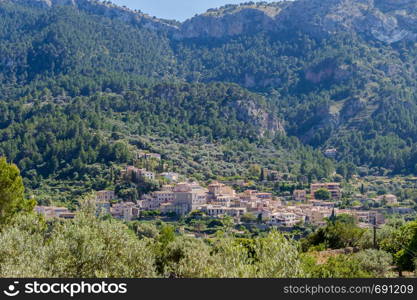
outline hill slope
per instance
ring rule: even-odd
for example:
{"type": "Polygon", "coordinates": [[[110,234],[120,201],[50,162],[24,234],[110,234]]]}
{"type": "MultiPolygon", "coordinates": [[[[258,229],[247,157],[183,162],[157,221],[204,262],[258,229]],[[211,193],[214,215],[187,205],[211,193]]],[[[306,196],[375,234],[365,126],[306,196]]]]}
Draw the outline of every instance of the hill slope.
{"type": "Polygon", "coordinates": [[[414,149],[417,138],[414,124],[417,112],[415,100],[416,86],[416,55],[415,48],[417,7],[415,1],[365,0],[301,0],[292,2],[287,2],[233,5],[210,11],[185,22],[174,37],[174,49],[181,65],[188,66],[183,71],[188,80],[209,81],[215,80],[235,82],[251,90],[268,94],[271,102],[275,103],[285,121],[288,134],[297,136],[306,143],[322,149],[333,147],[338,148],[338,160],[373,167],[382,167],[398,173],[415,172],[416,154],[414,149]]]}
{"type": "Polygon", "coordinates": [[[171,169],[199,179],[210,179],[220,177],[248,177],[251,165],[256,164],[296,176],[301,175],[302,160],[305,175],[313,179],[325,177],[333,172],[333,164],[319,153],[291,138],[285,136],[285,125],[278,113],[277,106],[262,95],[230,82],[187,82],[182,76],[184,71],[171,39],[174,23],[150,19],[142,14],[104,4],[90,2],[92,7],[83,5],[91,1],[0,1],[0,8],[0,77],[0,153],[19,165],[30,192],[36,192],[38,200],[47,201],[59,198],[70,201],[91,189],[101,189],[113,185],[115,172],[122,164],[131,163],[135,152],[142,148],[163,153],[171,169]],[[141,20],[167,24],[162,28],[150,27],[141,20]],[[120,18],[120,12],[139,17],[131,19],[120,18]],[[160,147],[161,143],[170,144],[166,149],[160,147]],[[178,145],[190,145],[185,150],[178,145]],[[145,144],[141,140],[152,141],[145,144]]]}
{"type": "MultiPolygon", "coordinates": [[[[50,177],[69,178],[74,175],[71,166],[127,162],[132,149],[129,140],[137,135],[174,139],[185,144],[194,139],[204,139],[210,143],[225,145],[232,140],[239,144],[248,142],[258,146],[265,142],[273,145],[272,155],[286,161],[268,166],[299,175],[306,172],[310,180],[331,175],[332,167],[318,152],[329,147],[337,147],[338,170],[342,173],[353,166],[367,166],[372,173],[417,173],[416,80],[416,5],[414,1],[368,0],[302,0],[225,6],[195,17],[183,23],[152,18],[141,12],[118,7],[106,2],[82,0],[64,1],[54,0],[48,1],[2,0],[0,4],[0,95],[1,99],[0,142],[1,152],[17,162],[28,178],[50,177]],[[315,148],[316,152],[300,145],[297,139],[315,148]],[[65,128],[51,130],[63,123],[65,128]]],[[[234,174],[224,171],[217,175],[234,174]]]]}

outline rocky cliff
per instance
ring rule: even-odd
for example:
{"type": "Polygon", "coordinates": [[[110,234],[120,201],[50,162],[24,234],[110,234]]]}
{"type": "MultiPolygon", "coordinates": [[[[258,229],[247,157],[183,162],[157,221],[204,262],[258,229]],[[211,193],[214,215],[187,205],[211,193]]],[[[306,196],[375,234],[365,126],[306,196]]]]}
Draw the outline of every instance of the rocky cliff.
{"type": "Polygon", "coordinates": [[[279,133],[285,135],[284,122],[277,117],[276,114],[269,111],[264,107],[257,102],[250,99],[243,99],[233,103],[232,106],[236,110],[237,114],[237,119],[240,121],[256,125],[259,129],[259,134],[263,137],[267,132],[274,134],[279,133]]]}
{"type": "Polygon", "coordinates": [[[296,1],[284,1],[271,4],[257,4],[237,6],[231,6],[215,10],[211,10],[204,14],[195,17],[183,23],[180,29],[176,34],[176,38],[187,38],[210,37],[218,38],[259,31],[276,31],[294,29],[310,33],[319,36],[334,34],[341,31],[353,31],[365,34],[385,43],[393,43],[404,39],[411,40],[417,40],[417,2],[412,0],[298,0],[296,1]]]}
{"type": "Polygon", "coordinates": [[[255,3],[251,2],[240,5],[227,5],[218,9],[211,9],[205,13],[194,17],[181,24],[167,21],[152,17],[139,11],[117,6],[111,3],[92,0],[0,0],[1,1],[10,1],[38,7],[73,6],[88,13],[97,14],[119,19],[130,23],[139,24],[151,29],[169,31],[176,39],[199,38],[220,38],[262,31],[279,32],[283,30],[298,30],[319,36],[331,35],[341,31],[353,31],[365,34],[385,43],[393,43],[403,40],[417,40],[417,1],[411,0],[308,0],[282,1],[268,4],[264,2],[255,3]]]}
{"type": "Polygon", "coordinates": [[[195,17],[184,22],[175,36],[179,38],[188,38],[211,37],[220,38],[226,36],[233,36],[245,33],[251,33],[259,31],[271,31],[277,29],[276,18],[287,5],[274,5],[245,5],[237,6],[231,5],[218,10],[210,10],[206,13],[195,17]]]}

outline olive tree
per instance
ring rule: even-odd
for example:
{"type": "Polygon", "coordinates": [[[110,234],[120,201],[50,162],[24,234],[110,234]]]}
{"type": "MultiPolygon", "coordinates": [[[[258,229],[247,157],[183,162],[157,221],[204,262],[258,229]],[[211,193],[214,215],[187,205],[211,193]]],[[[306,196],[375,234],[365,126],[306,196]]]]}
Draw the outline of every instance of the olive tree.
{"type": "Polygon", "coordinates": [[[12,219],[10,223],[1,230],[0,235],[0,278],[7,278],[48,277],[49,275],[45,268],[44,259],[46,255],[45,241],[46,225],[42,220],[33,215],[22,214],[12,219]]]}
{"type": "Polygon", "coordinates": [[[371,273],[376,277],[384,277],[388,276],[391,267],[393,263],[393,258],[391,254],[381,250],[368,249],[358,253],[354,255],[364,270],[371,273]]]}
{"type": "Polygon", "coordinates": [[[45,265],[49,273],[54,277],[122,277],[147,278],[156,276],[154,265],[154,257],[153,253],[149,247],[146,239],[139,240],[132,231],[129,230],[127,226],[118,221],[110,220],[99,220],[93,215],[81,212],[77,216],[74,221],[64,223],[56,227],[52,233],[52,238],[47,246],[47,253],[45,265]]]}
{"type": "Polygon", "coordinates": [[[0,277],[21,277],[88,278],[105,277],[148,278],[156,276],[154,255],[150,245],[151,241],[145,238],[140,241],[127,226],[118,221],[101,220],[90,214],[81,211],[74,220],[58,221],[49,221],[47,226],[40,218],[33,214],[26,215],[22,214],[14,218],[0,233],[0,277]]]}

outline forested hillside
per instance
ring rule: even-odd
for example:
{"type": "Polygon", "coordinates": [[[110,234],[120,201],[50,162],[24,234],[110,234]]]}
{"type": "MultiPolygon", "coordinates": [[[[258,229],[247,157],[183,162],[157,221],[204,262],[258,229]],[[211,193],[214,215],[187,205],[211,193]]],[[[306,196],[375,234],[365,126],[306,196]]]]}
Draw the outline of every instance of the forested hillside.
{"type": "MultiPolygon", "coordinates": [[[[270,102],[275,104],[286,123],[286,132],[319,149],[338,148],[338,161],[352,162],[358,166],[381,167],[396,173],[414,173],[416,161],[415,142],[416,144],[415,117],[417,113],[415,99],[416,86],[415,75],[415,41],[406,39],[390,43],[351,29],[338,31],[337,35],[313,33],[286,21],[284,27],[261,30],[255,33],[245,32],[238,34],[217,33],[207,37],[205,33],[198,37],[198,24],[208,22],[207,19],[213,12],[191,22],[196,35],[191,38],[182,38],[174,43],[177,55],[187,69],[182,70],[188,75],[187,79],[208,82],[214,80],[235,82],[251,90],[267,94],[270,102]]],[[[246,20],[239,14],[256,18],[256,14],[248,9],[238,10],[232,5],[229,9],[218,10],[223,14],[224,25],[238,30],[246,20]]],[[[332,4],[346,2],[360,6],[359,1],[328,1],[332,4]]]]}
{"type": "Polygon", "coordinates": [[[111,79],[116,78],[118,82],[126,81],[131,76],[143,76],[147,78],[162,78],[169,75],[174,64],[173,54],[163,33],[152,31],[99,15],[90,15],[70,7],[59,7],[52,9],[35,8],[13,4],[7,1],[1,3],[0,16],[2,42],[0,46],[0,55],[1,81],[5,90],[13,89],[14,85],[22,86],[26,85],[33,86],[32,90],[40,90],[51,81],[50,85],[59,86],[71,95],[86,94],[95,89],[110,89],[120,92],[120,87],[111,79]]]}
{"type": "MultiPolygon", "coordinates": [[[[130,161],[138,138],[165,139],[184,145],[196,139],[215,146],[220,151],[231,143],[251,153],[251,162],[262,163],[280,172],[307,176],[310,181],[330,176],[335,168],[355,171],[357,167],[370,174],[417,174],[416,82],[415,77],[417,54],[415,48],[416,37],[413,20],[417,10],[413,1],[306,0],[279,2],[271,4],[249,2],[239,6],[231,5],[209,11],[182,23],[152,18],[140,12],[96,1],[38,1],[2,0],[0,6],[0,152],[19,166],[28,185],[36,188],[44,179],[65,180],[78,178],[81,182],[84,175],[102,177],[100,169],[130,161]],[[328,148],[337,148],[336,162],[326,159],[319,153],[328,148]],[[279,161],[267,163],[259,148],[267,149],[271,157],[279,157],[279,161]]],[[[224,176],[246,176],[243,165],[235,162],[237,170],[232,171],[214,167],[209,177],[224,176]]],[[[224,156],[220,161],[229,163],[230,158],[224,156]]]]}

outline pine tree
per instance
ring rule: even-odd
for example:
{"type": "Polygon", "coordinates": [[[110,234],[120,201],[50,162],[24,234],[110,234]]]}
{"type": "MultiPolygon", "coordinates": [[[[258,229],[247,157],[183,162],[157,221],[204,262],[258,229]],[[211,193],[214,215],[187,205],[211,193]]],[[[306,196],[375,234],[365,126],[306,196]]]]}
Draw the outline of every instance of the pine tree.
{"type": "Polygon", "coordinates": [[[6,158],[2,157],[4,158],[0,158],[0,223],[4,223],[17,212],[29,212],[33,210],[35,204],[35,200],[29,200],[25,199],[24,194],[24,189],[22,177],[20,176],[20,172],[16,165],[7,163],[6,158]]]}

